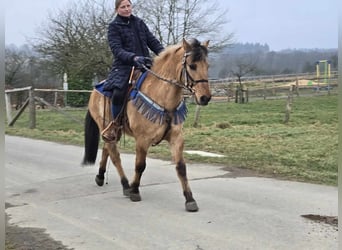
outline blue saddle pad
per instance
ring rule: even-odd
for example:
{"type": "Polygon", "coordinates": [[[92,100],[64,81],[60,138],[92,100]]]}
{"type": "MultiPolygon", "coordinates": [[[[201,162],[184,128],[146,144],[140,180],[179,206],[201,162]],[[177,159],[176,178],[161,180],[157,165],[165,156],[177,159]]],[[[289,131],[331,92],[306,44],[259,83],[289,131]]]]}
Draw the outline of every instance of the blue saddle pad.
{"type": "Polygon", "coordinates": [[[131,90],[130,95],[131,99],[134,99],[136,95],[139,91],[141,87],[141,86],[144,81],[146,77],[148,72],[146,70],[138,79],[136,84],[135,87],[131,90]]]}
{"type": "Polygon", "coordinates": [[[112,96],[112,91],[108,91],[104,90],[104,86],[106,82],[106,80],[104,80],[102,81],[95,86],[95,89],[102,94],[107,97],[111,98],[112,96]]]}
{"type": "MultiPolygon", "coordinates": [[[[110,98],[112,97],[112,91],[110,91],[104,90],[104,85],[106,84],[106,80],[103,80],[95,86],[95,89],[103,95],[110,98]]],[[[148,72],[144,72],[139,78],[136,83],[135,88],[132,89],[131,92],[130,96],[133,98],[136,94],[137,92],[140,88],[142,84],[146,77],[147,73],[148,72]]]]}

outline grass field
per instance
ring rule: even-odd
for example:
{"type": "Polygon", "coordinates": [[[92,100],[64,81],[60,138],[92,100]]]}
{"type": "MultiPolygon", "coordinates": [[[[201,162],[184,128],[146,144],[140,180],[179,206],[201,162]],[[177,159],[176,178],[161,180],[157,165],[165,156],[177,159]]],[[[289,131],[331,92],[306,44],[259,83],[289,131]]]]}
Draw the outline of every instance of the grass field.
{"type": "MultiPolygon", "coordinates": [[[[193,128],[195,104],[188,104],[189,114],[184,126],[185,150],[201,150],[226,155],[222,158],[203,157],[195,155],[185,155],[187,162],[196,162],[218,164],[228,168],[241,168],[251,170],[258,174],[293,180],[332,185],[337,185],[337,159],[338,137],[337,95],[306,97],[294,98],[289,124],[283,124],[286,100],[264,100],[243,104],[238,104],[230,102],[211,103],[207,106],[201,108],[199,127],[193,128]]],[[[67,114],[81,121],[79,123],[55,111],[45,110],[37,110],[37,129],[28,129],[28,116],[25,112],[13,126],[5,128],[7,134],[54,141],[70,144],[83,145],[83,121],[86,110],[66,110],[67,114]]],[[[151,148],[149,156],[165,159],[171,159],[167,144],[163,142],[157,147],[151,148]]],[[[126,137],[121,142],[121,152],[133,152],[134,144],[132,138],[126,137]]]]}

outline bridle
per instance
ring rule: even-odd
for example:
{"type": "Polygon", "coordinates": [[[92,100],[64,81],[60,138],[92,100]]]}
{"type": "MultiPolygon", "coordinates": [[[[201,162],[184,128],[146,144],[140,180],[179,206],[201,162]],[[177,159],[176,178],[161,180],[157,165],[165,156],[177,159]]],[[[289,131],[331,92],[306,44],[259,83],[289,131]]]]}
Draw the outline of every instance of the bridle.
{"type": "Polygon", "coordinates": [[[192,88],[198,83],[208,83],[208,80],[206,79],[194,80],[192,76],[189,73],[187,69],[187,65],[186,58],[192,54],[192,52],[185,52],[183,56],[182,63],[182,70],[180,74],[180,79],[184,78],[184,84],[176,80],[172,80],[164,78],[153,71],[144,65],[142,65],[143,68],[150,73],[159,79],[168,83],[184,89],[189,91],[194,94],[195,90],[192,88]]]}
{"type": "Polygon", "coordinates": [[[193,88],[197,83],[208,83],[208,80],[206,79],[194,80],[189,73],[187,69],[187,67],[186,58],[192,54],[192,52],[185,52],[183,58],[182,62],[183,68],[181,72],[181,74],[180,78],[181,80],[183,75],[184,77],[184,85],[182,86],[187,86],[186,87],[191,93],[195,92],[193,88]]]}

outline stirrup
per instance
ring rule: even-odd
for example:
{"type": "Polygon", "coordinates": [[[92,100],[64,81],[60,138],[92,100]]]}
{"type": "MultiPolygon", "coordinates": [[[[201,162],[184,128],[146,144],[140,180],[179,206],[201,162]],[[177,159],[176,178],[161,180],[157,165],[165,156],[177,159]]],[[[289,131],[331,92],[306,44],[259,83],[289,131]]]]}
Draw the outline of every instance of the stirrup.
{"type": "Polygon", "coordinates": [[[121,136],[121,128],[119,124],[115,121],[111,121],[107,126],[101,133],[102,138],[105,142],[110,143],[115,142],[119,140],[121,136]]]}

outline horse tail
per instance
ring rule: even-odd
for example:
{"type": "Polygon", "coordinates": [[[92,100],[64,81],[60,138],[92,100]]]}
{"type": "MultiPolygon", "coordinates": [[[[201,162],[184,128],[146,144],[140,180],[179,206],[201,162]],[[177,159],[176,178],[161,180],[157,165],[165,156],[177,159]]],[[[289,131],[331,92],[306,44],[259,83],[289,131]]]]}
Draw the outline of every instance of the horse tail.
{"type": "Polygon", "coordinates": [[[85,142],[85,149],[84,158],[82,164],[85,165],[89,165],[94,164],[97,156],[97,154],[99,143],[99,129],[96,123],[92,117],[89,110],[88,111],[85,120],[85,138],[84,136],[85,142]]]}

